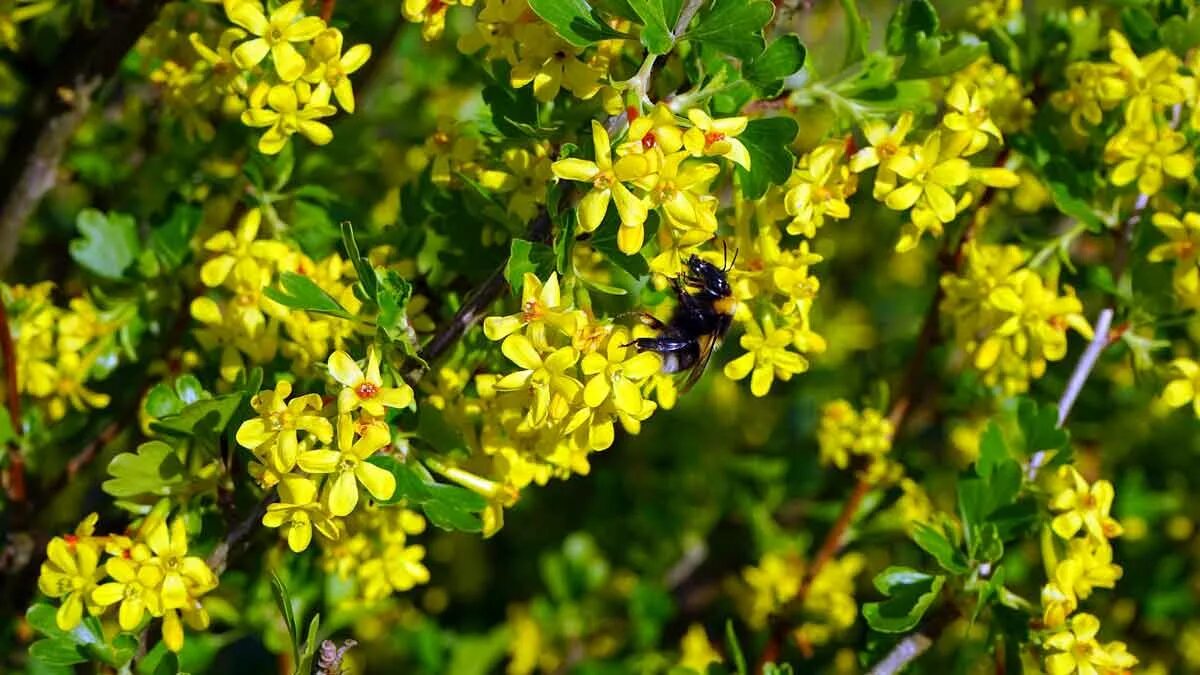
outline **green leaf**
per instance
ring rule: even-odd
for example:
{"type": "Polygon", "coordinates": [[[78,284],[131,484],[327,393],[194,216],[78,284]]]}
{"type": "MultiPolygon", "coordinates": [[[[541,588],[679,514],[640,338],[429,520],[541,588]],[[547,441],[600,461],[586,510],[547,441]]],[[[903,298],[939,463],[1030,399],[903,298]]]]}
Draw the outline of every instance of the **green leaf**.
{"type": "Polygon", "coordinates": [[[938,32],[940,23],[935,8],[926,0],[911,0],[907,2],[901,0],[887,26],[885,38],[885,46],[889,54],[902,55],[915,50],[919,35],[932,36],[938,32]]]}
{"type": "Polygon", "coordinates": [[[434,525],[444,530],[451,531],[476,532],[482,531],[482,520],[478,515],[446,504],[438,501],[431,501],[421,505],[424,513],[434,525]]]}
{"type": "Polygon", "coordinates": [[[803,67],[806,56],[806,49],[797,35],[789,34],[774,40],[761,55],[745,64],[742,70],[744,78],[763,89],[777,86],[779,82],[798,72],[803,67]]]}
{"type": "Polygon", "coordinates": [[[29,625],[42,634],[52,638],[67,638],[69,633],[60,629],[57,625],[56,616],[57,608],[47,603],[35,603],[27,609],[25,616],[29,625]]]}
{"type": "Polygon", "coordinates": [[[901,79],[915,79],[935,77],[952,73],[962,69],[988,53],[988,46],[972,36],[967,40],[957,40],[939,33],[940,23],[935,9],[928,0],[912,0],[899,5],[888,25],[885,40],[885,45],[889,54],[905,57],[899,72],[901,79]]]}
{"type": "Polygon", "coordinates": [[[107,469],[111,479],[105,481],[102,486],[105,492],[115,497],[124,498],[147,494],[163,496],[169,495],[173,486],[180,484],[185,480],[185,467],[174,448],[161,441],[150,441],[139,446],[135,453],[120,453],[110,461],[107,469]]]}
{"type": "Polygon", "coordinates": [[[969,570],[965,556],[955,543],[942,532],[925,523],[917,523],[911,537],[918,546],[935,558],[942,568],[954,574],[964,574],[969,570]]]}
{"type": "Polygon", "coordinates": [[[522,239],[512,239],[510,246],[510,253],[505,272],[505,276],[514,295],[520,296],[523,288],[524,278],[525,273],[531,273],[543,282],[555,268],[557,259],[554,250],[547,245],[522,239]]]}
{"type": "MultiPolygon", "coordinates": [[[[618,244],[618,230],[620,226],[619,219],[614,210],[610,210],[601,225],[592,235],[588,242],[594,249],[602,254],[608,261],[635,281],[642,279],[649,274],[649,266],[642,254],[627,255],[620,251],[618,244]]],[[[657,223],[657,213],[652,211],[646,225],[646,239],[651,241],[651,223],[657,223]]]]}
{"type": "Polygon", "coordinates": [[[478,532],[482,530],[482,521],[478,513],[488,506],[486,500],[475,492],[458,486],[439,483],[420,475],[426,471],[418,465],[402,462],[391,456],[377,454],[367,460],[372,463],[392,473],[396,480],[396,489],[391,499],[381,500],[380,504],[389,505],[404,502],[413,505],[419,505],[431,522],[442,529],[454,531],[478,532]]]}
{"type": "Polygon", "coordinates": [[[736,672],[740,675],[747,675],[748,671],[746,659],[742,648],[739,641],[731,619],[727,619],[725,628],[726,640],[726,644],[728,651],[736,672]]]}
{"type": "Polygon", "coordinates": [[[752,60],[760,55],[764,49],[763,27],[770,21],[774,14],[774,4],[769,0],[713,0],[706,11],[700,13],[694,26],[684,35],[688,39],[703,43],[744,61],[752,60]]]}
{"type": "Polygon", "coordinates": [[[576,47],[586,47],[600,40],[623,37],[623,34],[611,28],[585,0],[529,0],[530,7],[537,15],[553,27],[560,37],[576,47]]]}
{"type": "Polygon", "coordinates": [[[176,270],[190,255],[190,241],[201,220],[202,212],[198,207],[188,204],[179,204],[172,211],[166,222],[150,232],[150,248],[158,259],[164,271],[176,270]]]}
{"type": "Polygon", "coordinates": [[[1190,49],[1200,45],[1200,11],[1187,18],[1178,15],[1167,18],[1158,28],[1158,34],[1163,44],[1183,57],[1190,49]]]}
{"type": "Polygon", "coordinates": [[[564,277],[572,267],[574,261],[572,256],[576,238],[577,219],[575,210],[567,210],[559,216],[558,221],[559,230],[556,236],[554,245],[556,269],[560,277],[564,277]]]}
{"type": "Polygon", "coordinates": [[[280,276],[280,285],[282,289],[267,288],[263,291],[271,299],[290,308],[327,314],[349,320],[353,318],[335,299],[308,277],[291,272],[283,272],[280,276]]]}
{"type": "Polygon", "coordinates": [[[298,628],[294,612],[293,604],[287,587],[274,571],[271,571],[271,586],[273,596],[282,616],[290,638],[294,662],[298,661],[300,656],[300,646],[298,628]]]}
{"type": "Polygon", "coordinates": [[[70,241],[69,253],[76,262],[98,276],[113,280],[120,279],[137,257],[140,249],[136,224],[131,216],[110,212],[107,216],[96,209],[83,209],[78,216],[75,224],[83,237],[70,241]]]}
{"type": "Polygon", "coordinates": [[[394,457],[389,455],[376,454],[369,458],[369,462],[390,472],[396,480],[396,489],[391,498],[386,500],[378,500],[379,504],[390,505],[405,502],[418,505],[431,498],[427,483],[406,463],[399,461],[394,457]]]}
{"type": "Polygon", "coordinates": [[[78,645],[68,640],[52,638],[36,641],[29,647],[30,657],[48,666],[68,666],[85,662],[89,660],[84,650],[78,645]]]}
{"type": "Polygon", "coordinates": [[[153,671],[153,675],[175,675],[180,673],[179,656],[173,652],[167,651],[158,662],[153,671]]]}
{"type": "Polygon", "coordinates": [[[765,194],[770,184],[782,185],[790,178],[795,162],[795,157],[789,148],[799,130],[799,126],[794,119],[785,116],[752,120],[738,138],[746,147],[751,158],[751,171],[738,166],[736,171],[743,196],[749,199],[759,199],[765,194]]]}
{"type": "Polygon", "coordinates": [[[879,591],[889,598],[885,601],[863,604],[863,614],[872,630],[885,633],[904,633],[914,628],[937,597],[946,579],[941,575],[931,575],[910,568],[893,566],[886,569],[874,578],[874,584],[879,591]]]}
{"type": "Polygon", "coordinates": [[[673,29],[682,8],[683,0],[629,0],[629,4],[644,24],[641,36],[641,41],[652,54],[665,54],[671,51],[674,45],[673,29]]]}
{"type": "Polygon", "coordinates": [[[407,353],[416,349],[409,340],[407,306],[412,294],[412,285],[395,270],[387,269],[371,270],[370,274],[376,278],[376,298],[379,309],[377,320],[377,327],[383,330],[390,340],[409,346],[407,353]]]}
{"type": "Polygon", "coordinates": [[[1039,451],[1056,450],[1066,447],[1069,441],[1069,435],[1067,431],[1058,427],[1057,421],[1058,415],[1057,405],[1049,404],[1040,405],[1032,399],[1022,398],[1018,405],[1018,422],[1025,440],[1026,451],[1031,454],[1039,451]]]}
{"type": "Polygon", "coordinates": [[[1094,233],[1102,233],[1106,227],[1103,221],[1095,212],[1088,201],[1072,194],[1068,186],[1063,182],[1047,179],[1046,184],[1055,207],[1062,213],[1075,219],[1087,226],[1088,230],[1094,233]]]}
{"type": "Polygon", "coordinates": [[[843,65],[844,69],[867,58],[870,51],[869,39],[870,35],[870,24],[862,16],[856,0],[841,0],[846,30],[846,50],[843,65]]]}
{"type": "Polygon", "coordinates": [[[1002,431],[995,421],[990,421],[980,439],[980,452],[977,464],[977,470],[980,476],[986,479],[990,477],[995,467],[1010,458],[1002,431]]]}
{"type": "Polygon", "coordinates": [[[313,672],[313,660],[319,645],[320,613],[314,615],[310,622],[306,633],[306,637],[294,670],[294,675],[308,675],[313,672]]]}
{"type": "Polygon", "coordinates": [[[375,272],[368,261],[361,254],[356,240],[352,223],[344,220],[341,225],[342,240],[347,256],[354,266],[358,282],[367,298],[375,301],[377,289],[377,281],[375,272]]]}
{"type": "Polygon", "coordinates": [[[243,392],[199,400],[185,407],[178,413],[164,417],[151,423],[151,428],[156,431],[182,437],[195,436],[198,432],[209,431],[216,433],[222,432],[235,414],[244,397],[243,392]]]}
{"type": "Polygon", "coordinates": [[[538,135],[539,124],[538,103],[532,92],[532,88],[515,89],[509,85],[509,70],[505,62],[497,66],[494,77],[482,90],[483,99],[490,109],[493,123],[500,133],[510,138],[526,138],[538,135]]]}

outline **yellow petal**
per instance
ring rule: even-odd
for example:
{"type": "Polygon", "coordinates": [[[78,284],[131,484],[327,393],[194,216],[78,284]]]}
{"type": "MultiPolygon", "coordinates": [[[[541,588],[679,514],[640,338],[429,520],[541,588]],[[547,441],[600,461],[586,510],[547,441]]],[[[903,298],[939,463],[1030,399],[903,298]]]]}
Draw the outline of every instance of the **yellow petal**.
{"type": "Polygon", "coordinates": [[[395,492],[396,484],[394,475],[386,470],[369,462],[360,462],[355,470],[355,475],[371,495],[378,500],[386,500],[391,498],[395,492]]]}
{"type": "Polygon", "coordinates": [[[333,477],[328,495],[328,509],[332,515],[341,517],[350,514],[357,504],[359,498],[355,475],[347,470],[338,473],[333,477]]]}

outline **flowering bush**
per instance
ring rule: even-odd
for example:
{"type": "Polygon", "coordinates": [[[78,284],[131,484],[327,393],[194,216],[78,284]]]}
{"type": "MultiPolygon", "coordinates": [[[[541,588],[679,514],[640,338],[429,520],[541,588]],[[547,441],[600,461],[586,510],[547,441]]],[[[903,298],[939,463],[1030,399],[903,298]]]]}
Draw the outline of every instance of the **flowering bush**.
{"type": "Polygon", "coordinates": [[[0,636],[3,672],[174,672],[671,673],[1036,672],[1085,675],[1200,670],[1195,434],[1200,416],[1200,52],[1200,10],[1189,0],[1081,3],[733,0],[125,0],[0,0],[0,361],[3,367],[0,636]]]}

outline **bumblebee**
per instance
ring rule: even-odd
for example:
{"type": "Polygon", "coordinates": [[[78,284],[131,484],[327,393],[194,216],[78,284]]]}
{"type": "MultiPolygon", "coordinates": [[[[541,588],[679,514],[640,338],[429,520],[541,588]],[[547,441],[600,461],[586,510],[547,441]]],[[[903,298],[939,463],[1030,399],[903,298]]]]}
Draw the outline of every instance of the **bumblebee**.
{"type": "Polygon", "coordinates": [[[635,339],[632,343],[639,352],[652,351],[663,355],[663,373],[689,372],[680,391],[685,392],[698,381],[712,355],[730,328],[737,305],[726,276],[733,262],[724,267],[718,267],[693,254],[687,261],[685,273],[673,279],[672,284],[678,302],[668,322],[664,323],[651,315],[643,313],[643,322],[660,332],[659,337],[635,339]]]}

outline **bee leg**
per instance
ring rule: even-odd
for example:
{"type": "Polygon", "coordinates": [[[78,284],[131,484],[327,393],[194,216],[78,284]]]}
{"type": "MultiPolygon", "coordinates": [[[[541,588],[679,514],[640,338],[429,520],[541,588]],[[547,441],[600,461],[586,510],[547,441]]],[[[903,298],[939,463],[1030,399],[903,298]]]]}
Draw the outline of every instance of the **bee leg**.
{"type": "Polygon", "coordinates": [[[666,328],[666,324],[648,312],[639,312],[639,320],[645,325],[653,329],[661,331],[666,328]]]}

